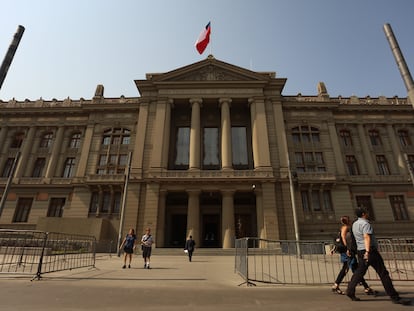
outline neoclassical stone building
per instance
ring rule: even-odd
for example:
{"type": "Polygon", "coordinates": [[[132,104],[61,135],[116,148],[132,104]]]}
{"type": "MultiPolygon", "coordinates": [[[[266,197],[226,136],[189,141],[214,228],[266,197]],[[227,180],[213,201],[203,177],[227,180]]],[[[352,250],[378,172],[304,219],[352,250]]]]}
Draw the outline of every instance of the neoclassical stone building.
{"type": "Polygon", "coordinates": [[[192,235],[200,247],[232,248],[235,237],[249,236],[270,239],[329,239],[337,230],[339,216],[352,214],[356,206],[363,205],[370,208],[379,236],[414,236],[414,182],[410,175],[409,164],[414,165],[414,120],[413,108],[406,98],[386,98],[330,97],[323,83],[318,84],[316,96],[283,96],[282,91],[287,79],[277,77],[275,72],[255,72],[220,61],[210,55],[207,59],[166,73],[147,74],[146,79],[135,81],[140,97],[105,98],[103,86],[99,85],[92,99],[0,101],[0,186],[3,194],[6,184],[10,186],[0,214],[0,227],[54,231],[94,235],[102,242],[117,239],[119,228],[124,232],[133,227],[140,235],[146,226],[151,228],[156,240],[156,247],[182,247],[187,235],[192,235]],[[18,153],[19,160],[13,171],[14,159],[18,153]]]}

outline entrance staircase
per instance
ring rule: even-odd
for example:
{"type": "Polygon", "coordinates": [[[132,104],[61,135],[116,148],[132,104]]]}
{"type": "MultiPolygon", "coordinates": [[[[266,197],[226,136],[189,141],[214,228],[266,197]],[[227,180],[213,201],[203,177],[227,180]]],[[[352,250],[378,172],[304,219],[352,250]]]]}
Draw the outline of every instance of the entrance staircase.
{"type": "MultiPolygon", "coordinates": [[[[196,248],[194,252],[194,255],[201,256],[234,256],[236,252],[235,248],[226,249],[218,248],[196,248]]],[[[153,248],[152,253],[153,255],[160,256],[164,255],[167,256],[180,256],[184,255],[184,249],[182,248],[153,248]]]]}

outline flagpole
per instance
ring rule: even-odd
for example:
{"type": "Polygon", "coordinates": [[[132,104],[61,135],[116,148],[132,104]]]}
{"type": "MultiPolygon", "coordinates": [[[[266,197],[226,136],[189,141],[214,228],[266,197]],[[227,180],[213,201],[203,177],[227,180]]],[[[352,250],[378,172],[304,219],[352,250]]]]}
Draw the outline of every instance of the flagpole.
{"type": "MultiPolygon", "coordinates": [[[[212,39],[211,30],[210,33],[210,48],[209,46],[210,51],[209,55],[213,55],[212,52],[212,39]]],[[[210,21],[210,29],[211,27],[211,19],[210,21]]]]}

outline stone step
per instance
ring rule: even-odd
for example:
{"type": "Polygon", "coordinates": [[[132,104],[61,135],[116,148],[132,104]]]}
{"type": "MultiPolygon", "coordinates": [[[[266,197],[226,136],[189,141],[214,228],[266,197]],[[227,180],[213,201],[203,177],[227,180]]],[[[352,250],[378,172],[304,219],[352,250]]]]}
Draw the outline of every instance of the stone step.
{"type": "MultiPolygon", "coordinates": [[[[218,248],[196,248],[194,252],[194,255],[205,256],[234,256],[235,254],[235,248],[226,249],[218,248]]],[[[154,255],[178,256],[180,256],[184,255],[184,249],[182,248],[153,248],[152,253],[154,255]]]]}

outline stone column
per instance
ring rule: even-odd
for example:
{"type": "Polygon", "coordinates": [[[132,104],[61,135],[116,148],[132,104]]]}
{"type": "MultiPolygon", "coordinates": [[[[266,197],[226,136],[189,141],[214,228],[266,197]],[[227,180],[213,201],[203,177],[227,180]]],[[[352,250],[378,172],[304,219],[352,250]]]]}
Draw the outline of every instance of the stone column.
{"type": "Polygon", "coordinates": [[[222,192],[222,248],[230,248],[234,247],[235,230],[234,213],[234,202],[233,198],[234,192],[233,190],[230,191],[226,190],[222,192]]]}
{"type": "Polygon", "coordinates": [[[390,123],[386,125],[388,135],[390,139],[392,151],[393,151],[394,157],[396,159],[399,172],[400,175],[406,175],[409,169],[400,148],[400,144],[397,141],[395,132],[393,127],[390,123]]]}
{"type": "Polygon", "coordinates": [[[341,150],[337,132],[334,123],[328,122],[328,129],[332,147],[333,147],[333,152],[334,152],[336,168],[339,175],[346,175],[345,165],[344,158],[343,158],[341,150]]]}
{"type": "Polygon", "coordinates": [[[219,101],[221,109],[221,132],[222,130],[221,137],[221,157],[222,169],[224,170],[228,169],[232,169],[232,145],[231,130],[231,126],[230,107],[231,99],[227,98],[221,98],[219,101]]]}
{"type": "Polygon", "coordinates": [[[94,126],[95,125],[92,124],[88,125],[85,131],[83,144],[82,145],[82,150],[77,169],[76,173],[76,177],[84,177],[86,172],[86,169],[90,151],[90,149],[92,142],[92,138],[94,130],[94,126]]]}
{"type": "Polygon", "coordinates": [[[254,161],[254,165],[255,169],[260,168],[271,168],[270,159],[270,155],[266,116],[264,101],[261,99],[249,99],[251,114],[252,138],[253,153],[254,161]]]}
{"type": "Polygon", "coordinates": [[[195,241],[196,245],[200,245],[200,222],[199,224],[200,217],[200,213],[199,198],[200,190],[187,190],[188,196],[188,201],[187,224],[187,237],[191,235],[195,241]]]}
{"type": "Polygon", "coordinates": [[[32,126],[29,130],[27,134],[27,137],[25,138],[23,143],[21,155],[16,167],[15,173],[15,177],[18,178],[22,177],[27,163],[29,158],[31,149],[33,146],[33,142],[36,131],[36,127],[32,126]]]}
{"type": "Polygon", "coordinates": [[[162,189],[160,190],[159,199],[158,219],[157,222],[157,235],[156,233],[157,245],[159,247],[164,247],[165,241],[164,242],[165,232],[165,221],[166,205],[166,201],[167,191],[162,189]]]}
{"type": "Polygon", "coordinates": [[[365,160],[365,164],[367,169],[368,175],[372,176],[376,175],[376,172],[373,164],[374,160],[368,146],[370,145],[370,144],[367,139],[365,132],[364,127],[361,123],[357,125],[358,128],[358,132],[361,143],[362,150],[363,154],[363,159],[365,160]]]}
{"type": "Polygon", "coordinates": [[[164,135],[163,154],[161,163],[161,167],[165,168],[166,170],[168,167],[169,152],[170,142],[170,136],[171,116],[171,109],[173,104],[173,100],[170,99],[166,104],[165,120],[164,129],[164,135]]]}
{"type": "Polygon", "coordinates": [[[153,143],[153,148],[151,154],[151,160],[150,165],[151,169],[159,170],[163,166],[162,162],[164,146],[169,142],[165,135],[165,129],[167,109],[167,105],[169,105],[165,99],[163,100],[159,100],[156,104],[156,114],[153,129],[152,139],[153,143]]]}
{"type": "Polygon", "coordinates": [[[148,119],[149,102],[141,102],[139,108],[138,121],[136,127],[136,136],[134,148],[132,156],[131,167],[131,175],[138,175],[142,173],[143,168],[144,148],[148,119]]]}
{"type": "Polygon", "coordinates": [[[192,104],[191,120],[190,139],[190,150],[189,163],[190,161],[189,169],[200,169],[200,151],[201,153],[200,147],[201,147],[200,143],[201,137],[200,132],[201,134],[200,121],[200,111],[201,107],[202,99],[190,99],[190,103],[192,104]]]}
{"type": "Polygon", "coordinates": [[[262,239],[266,239],[266,236],[264,222],[263,202],[263,198],[262,191],[257,189],[255,190],[256,200],[256,208],[257,228],[257,233],[258,237],[262,239]]]}
{"type": "Polygon", "coordinates": [[[56,133],[55,140],[54,140],[52,152],[49,159],[48,164],[46,170],[45,177],[46,181],[55,176],[55,172],[56,164],[59,158],[59,152],[60,152],[63,140],[64,131],[64,127],[59,127],[56,133]]]}

